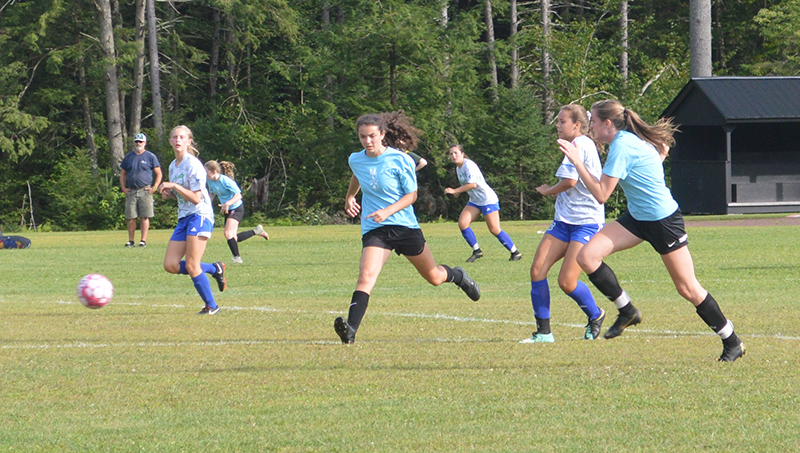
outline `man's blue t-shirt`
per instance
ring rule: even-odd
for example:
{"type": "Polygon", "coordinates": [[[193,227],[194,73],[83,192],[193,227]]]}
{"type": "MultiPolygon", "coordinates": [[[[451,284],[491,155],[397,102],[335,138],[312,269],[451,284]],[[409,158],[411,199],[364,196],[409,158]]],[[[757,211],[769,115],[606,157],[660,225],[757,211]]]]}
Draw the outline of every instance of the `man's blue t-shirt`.
{"type": "Polygon", "coordinates": [[[146,150],[141,154],[137,154],[134,150],[125,156],[120,164],[120,168],[126,171],[126,187],[130,189],[142,188],[152,185],[154,181],[153,172],[154,168],[161,167],[157,157],[151,152],[146,150]]]}
{"type": "Polygon", "coordinates": [[[636,135],[627,131],[619,131],[610,144],[608,157],[602,172],[611,177],[618,178],[626,196],[628,205],[628,211],[633,218],[640,221],[656,221],[666,218],[678,209],[678,204],[673,198],[665,183],[663,165],[659,154],[651,144],[642,140],[636,135]]]}
{"type": "Polygon", "coordinates": [[[368,157],[365,150],[351,154],[349,158],[349,166],[358,180],[363,192],[361,222],[362,235],[381,226],[394,225],[420,229],[412,204],[390,216],[379,224],[367,216],[378,210],[383,209],[395,203],[405,195],[417,191],[417,182],[414,162],[411,156],[388,146],[383,153],[376,157],[368,157]]]}
{"type": "MultiPolygon", "coordinates": [[[[233,179],[225,175],[220,175],[219,180],[215,181],[211,179],[207,180],[208,187],[210,192],[216,194],[219,198],[220,203],[223,204],[229,201],[237,194],[241,193],[241,190],[233,179]]],[[[240,200],[227,208],[230,210],[236,209],[242,205],[242,201],[240,200]]]]}

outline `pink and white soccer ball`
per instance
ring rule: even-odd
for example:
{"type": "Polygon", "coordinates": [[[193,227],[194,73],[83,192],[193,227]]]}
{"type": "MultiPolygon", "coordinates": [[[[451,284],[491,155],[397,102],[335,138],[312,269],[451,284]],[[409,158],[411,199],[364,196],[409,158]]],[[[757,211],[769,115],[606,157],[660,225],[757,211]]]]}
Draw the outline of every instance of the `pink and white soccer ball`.
{"type": "Polygon", "coordinates": [[[111,299],[113,295],[113,285],[107,277],[99,274],[90,274],[83,277],[80,281],[77,288],[77,294],[80,301],[83,305],[89,308],[96,309],[101,308],[107,304],[111,299]]]}

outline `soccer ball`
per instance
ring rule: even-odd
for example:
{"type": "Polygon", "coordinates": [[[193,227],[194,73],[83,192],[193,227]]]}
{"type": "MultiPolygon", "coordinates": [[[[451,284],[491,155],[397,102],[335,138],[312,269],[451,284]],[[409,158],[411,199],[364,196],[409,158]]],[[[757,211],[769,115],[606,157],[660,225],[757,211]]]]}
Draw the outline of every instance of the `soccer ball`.
{"type": "Polygon", "coordinates": [[[83,305],[89,308],[96,309],[101,308],[107,304],[111,299],[113,295],[113,285],[107,277],[99,274],[90,274],[83,277],[80,281],[77,287],[77,294],[80,301],[83,305]]]}

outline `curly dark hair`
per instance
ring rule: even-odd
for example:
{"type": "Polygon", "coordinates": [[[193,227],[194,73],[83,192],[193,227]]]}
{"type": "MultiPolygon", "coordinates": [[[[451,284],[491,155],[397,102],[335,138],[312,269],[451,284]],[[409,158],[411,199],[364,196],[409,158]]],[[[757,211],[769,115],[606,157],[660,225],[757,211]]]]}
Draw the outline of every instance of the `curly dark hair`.
{"type": "Polygon", "coordinates": [[[403,110],[396,110],[398,111],[382,113],[383,121],[386,127],[384,140],[384,144],[402,151],[414,151],[417,147],[420,141],[421,131],[412,125],[413,120],[405,114],[403,110]]]}

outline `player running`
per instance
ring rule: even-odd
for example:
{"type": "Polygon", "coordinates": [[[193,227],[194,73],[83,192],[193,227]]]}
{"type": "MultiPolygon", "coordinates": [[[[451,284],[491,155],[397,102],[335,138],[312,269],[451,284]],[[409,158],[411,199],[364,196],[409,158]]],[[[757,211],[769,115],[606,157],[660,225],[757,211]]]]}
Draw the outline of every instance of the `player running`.
{"type": "MultiPolygon", "coordinates": [[[[530,293],[537,329],[530,338],[521,341],[521,343],[553,343],[554,339],[550,325],[550,294],[547,275],[552,266],[563,258],[558,280],[561,290],[576,302],[586,315],[588,320],[583,339],[592,340],[598,337],[605,317],[605,312],[597,306],[589,288],[578,279],[581,269],[577,262],[577,254],[605,223],[604,207],[591,194],[568,158],[564,157],[556,173],[560,180],[554,187],[544,184],[536,189],[541,195],[557,195],[554,220],[545,233],[538,247],[530,269],[531,287],[530,293]]],[[[570,104],[561,108],[557,118],[558,138],[572,143],[578,150],[582,162],[594,180],[599,180],[603,171],[596,143],[588,136],[589,122],[586,110],[582,106],[570,104]]]]}
{"type": "Polygon", "coordinates": [[[604,337],[610,339],[621,335],[625,328],[640,323],[642,319],[640,311],[632,304],[629,296],[620,286],[615,274],[602,260],[610,254],[633,247],[646,240],[659,253],[679,294],[694,305],[699,316],[722,339],[723,349],[719,361],[732,362],[745,355],[745,346],[735,333],[733,324],[723,314],[715,299],[697,281],[691,256],[688,249],[688,236],[685,230],[682,214],[665,183],[662,163],[674,141],[673,135],[676,129],[670,120],[661,120],[654,125],[648,125],[634,112],[625,108],[617,100],[605,100],[594,103],[591,110],[591,127],[597,142],[610,144],[608,156],[599,182],[593,178],[581,159],[580,152],[570,141],[558,139],[560,148],[573,164],[590,192],[599,202],[604,203],[619,183],[627,198],[627,212],[616,220],[608,224],[591,239],[578,254],[577,260],[593,284],[618,307],[619,313],[615,323],[605,332],[604,337]]]}
{"type": "Polygon", "coordinates": [[[473,262],[482,257],[483,253],[470,226],[482,213],[489,230],[510,252],[510,261],[519,261],[522,256],[507,233],[500,226],[499,209],[500,211],[499,199],[495,192],[486,182],[477,164],[466,156],[462,145],[457,144],[450,146],[449,155],[451,159],[457,166],[457,175],[461,186],[454,188],[447,187],[444,193],[457,196],[466,191],[469,196],[469,201],[462,211],[458,221],[458,225],[462,235],[466,241],[473,249],[473,254],[465,261],[473,262]]]}
{"type": "Polygon", "coordinates": [[[224,274],[225,265],[221,262],[211,263],[201,262],[207,243],[213,230],[214,218],[210,197],[206,189],[206,172],[201,162],[197,157],[198,151],[194,144],[192,131],[187,127],[182,125],[172,129],[169,141],[173,149],[175,157],[169,167],[169,182],[162,182],[158,189],[163,198],[178,199],[178,222],[168,244],[163,265],[166,271],[173,274],[188,274],[205,305],[198,315],[214,315],[220,310],[213,296],[209,280],[202,274],[209,273],[216,280],[220,291],[224,291],[227,283],[224,274]]]}
{"type": "Polygon", "coordinates": [[[269,241],[269,236],[260,224],[254,229],[245,231],[237,234],[239,224],[244,217],[245,208],[242,202],[241,190],[235,181],[234,176],[235,167],[233,163],[225,161],[219,162],[212,160],[204,164],[207,174],[207,181],[209,192],[218,196],[220,203],[220,210],[225,220],[224,235],[233,256],[232,261],[236,263],[243,263],[239,250],[238,243],[258,235],[269,241]]]}
{"type": "Polygon", "coordinates": [[[424,279],[436,287],[446,282],[455,282],[474,302],[480,298],[480,289],[462,268],[437,265],[420,228],[412,206],[417,197],[417,183],[413,159],[404,153],[383,143],[387,131],[385,117],[378,114],[366,114],[357,119],[356,130],[364,149],[349,156],[349,165],[357,180],[349,186],[345,199],[345,212],[353,218],[361,212],[362,250],[358,281],[350,303],[347,320],[338,316],[334,322],[334,330],[344,344],[354,343],[356,334],[367,308],[371,292],[384,265],[393,250],[399,255],[405,255],[424,279]],[[360,187],[363,192],[362,198],[363,212],[355,197],[360,187]]]}

